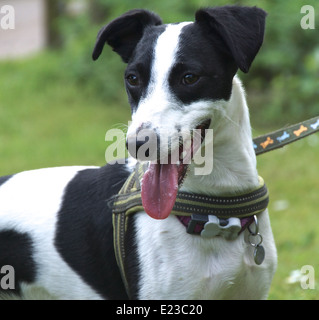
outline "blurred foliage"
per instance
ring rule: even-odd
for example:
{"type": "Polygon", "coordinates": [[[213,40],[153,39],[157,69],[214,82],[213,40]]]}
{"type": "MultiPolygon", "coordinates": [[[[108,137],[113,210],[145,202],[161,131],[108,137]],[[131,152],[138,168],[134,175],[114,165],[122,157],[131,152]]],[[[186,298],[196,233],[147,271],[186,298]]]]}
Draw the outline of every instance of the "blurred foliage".
{"type": "Polygon", "coordinates": [[[99,29],[105,24],[128,10],[135,8],[146,8],[159,14],[165,23],[194,19],[194,12],[201,7],[234,4],[257,6],[268,12],[265,39],[262,49],[257,56],[249,74],[239,73],[248,91],[248,100],[253,120],[253,124],[259,126],[277,126],[311,117],[319,114],[319,3],[315,0],[308,0],[307,4],[315,8],[316,29],[301,29],[300,20],[304,15],[299,12],[303,4],[298,0],[283,1],[269,0],[254,1],[250,0],[224,1],[190,0],[186,1],[174,0],[165,0],[153,2],[142,0],[93,0],[88,2],[88,7],[83,14],[75,16],[65,15],[59,16],[59,23],[64,45],[61,51],[67,76],[72,81],[76,81],[79,86],[89,86],[99,99],[115,101],[121,105],[127,102],[122,79],[125,66],[119,57],[113,53],[110,48],[106,48],[98,62],[90,61],[96,35],[99,29]]]}

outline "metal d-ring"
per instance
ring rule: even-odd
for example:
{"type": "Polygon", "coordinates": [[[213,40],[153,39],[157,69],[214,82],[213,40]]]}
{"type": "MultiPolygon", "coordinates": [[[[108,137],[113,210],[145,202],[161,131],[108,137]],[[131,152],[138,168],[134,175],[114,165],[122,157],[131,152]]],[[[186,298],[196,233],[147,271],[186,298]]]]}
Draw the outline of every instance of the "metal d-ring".
{"type": "Polygon", "coordinates": [[[254,219],[255,229],[254,233],[251,229],[249,225],[248,227],[249,233],[248,240],[251,246],[252,245],[254,247],[260,246],[263,241],[263,237],[262,236],[259,232],[259,224],[258,219],[256,215],[253,216],[254,219]],[[252,242],[252,237],[256,237],[257,236],[259,237],[259,241],[257,242],[252,242]]]}
{"type": "Polygon", "coordinates": [[[258,235],[259,231],[259,223],[256,215],[253,216],[255,225],[255,230],[253,233],[250,228],[251,225],[248,226],[248,228],[250,235],[254,236],[258,235]]]}
{"type": "Polygon", "coordinates": [[[249,243],[253,248],[254,246],[254,252],[253,254],[254,262],[258,265],[262,264],[263,260],[264,262],[265,254],[265,250],[263,246],[261,245],[263,241],[263,237],[262,236],[259,232],[259,225],[258,220],[256,215],[253,216],[255,225],[255,230],[256,231],[252,232],[249,225],[248,228],[249,233],[248,238],[249,243]],[[259,237],[258,242],[254,242],[252,241],[252,237],[259,237]]]}
{"type": "Polygon", "coordinates": [[[248,239],[250,245],[254,247],[256,247],[260,246],[263,241],[263,238],[261,234],[259,233],[255,234],[249,234],[248,239]],[[254,242],[251,241],[251,237],[254,237],[257,236],[259,237],[259,242],[254,243],[254,242]]]}

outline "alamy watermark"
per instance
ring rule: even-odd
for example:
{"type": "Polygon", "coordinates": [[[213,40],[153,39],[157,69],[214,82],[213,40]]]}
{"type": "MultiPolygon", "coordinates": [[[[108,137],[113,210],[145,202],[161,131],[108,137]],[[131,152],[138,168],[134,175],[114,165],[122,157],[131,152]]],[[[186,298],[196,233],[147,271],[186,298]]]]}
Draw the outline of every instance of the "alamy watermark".
{"type": "MultiPolygon", "coordinates": [[[[11,5],[4,5],[0,7],[0,28],[4,30],[16,29],[15,28],[15,10],[13,6],[11,5]]],[[[315,8],[311,5],[305,5],[301,7],[300,12],[303,16],[300,21],[300,25],[302,29],[315,29],[315,8]]]]}
{"type": "MultiPolygon", "coordinates": [[[[207,175],[211,173],[213,169],[213,129],[194,129],[190,131],[180,132],[173,136],[162,134],[159,139],[155,131],[148,129],[142,129],[134,136],[133,143],[127,143],[128,150],[131,155],[141,161],[156,161],[161,164],[179,164],[188,165],[191,163],[195,163],[194,175],[207,175]],[[137,142],[141,142],[137,147],[137,142]]],[[[126,146],[126,137],[125,132],[120,129],[111,129],[106,132],[105,141],[111,142],[106,149],[105,156],[106,162],[110,164],[118,163],[125,164],[126,146]]]]}
{"type": "Polygon", "coordinates": [[[315,289],[315,270],[313,266],[311,265],[304,265],[298,270],[293,270],[290,274],[290,275],[286,280],[287,284],[292,284],[299,283],[301,288],[302,289],[307,290],[311,289],[311,290],[315,289]]]}
{"type": "Polygon", "coordinates": [[[4,5],[0,7],[0,27],[1,29],[6,30],[15,29],[15,10],[13,6],[9,5],[4,5]]]}
{"type": "Polygon", "coordinates": [[[302,275],[301,279],[300,280],[300,284],[302,289],[315,289],[315,271],[313,266],[309,265],[303,265],[300,271],[302,275]]]}
{"type": "Polygon", "coordinates": [[[0,289],[5,290],[11,290],[15,289],[15,271],[12,265],[5,265],[0,268],[0,289]]]}
{"type": "Polygon", "coordinates": [[[300,24],[301,28],[305,30],[310,29],[315,29],[315,10],[313,6],[309,5],[305,5],[301,7],[300,12],[303,16],[300,21],[300,24]]]}

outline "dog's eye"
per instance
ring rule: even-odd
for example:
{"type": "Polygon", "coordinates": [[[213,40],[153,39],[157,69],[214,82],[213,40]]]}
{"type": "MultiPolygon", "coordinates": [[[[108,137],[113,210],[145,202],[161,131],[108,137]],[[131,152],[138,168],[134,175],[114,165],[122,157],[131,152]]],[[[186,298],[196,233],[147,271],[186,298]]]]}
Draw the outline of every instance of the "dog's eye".
{"type": "Polygon", "coordinates": [[[195,83],[199,80],[199,76],[198,76],[194,74],[186,74],[183,78],[182,80],[183,84],[187,85],[191,85],[195,83]]]}
{"type": "Polygon", "coordinates": [[[132,86],[137,86],[139,84],[139,80],[137,76],[133,74],[129,74],[126,78],[127,82],[132,86]]]}

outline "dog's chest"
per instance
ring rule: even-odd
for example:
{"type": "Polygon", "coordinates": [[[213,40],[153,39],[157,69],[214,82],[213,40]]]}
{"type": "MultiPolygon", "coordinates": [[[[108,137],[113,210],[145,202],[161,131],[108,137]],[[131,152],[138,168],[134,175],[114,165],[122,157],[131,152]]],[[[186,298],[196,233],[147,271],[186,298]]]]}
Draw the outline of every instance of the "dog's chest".
{"type": "Polygon", "coordinates": [[[139,289],[138,295],[139,299],[223,299],[232,297],[237,290],[233,285],[237,279],[243,276],[245,265],[242,258],[245,248],[243,236],[234,241],[227,241],[219,236],[212,239],[204,239],[197,235],[191,235],[187,234],[184,226],[173,216],[161,221],[154,221],[143,212],[136,216],[135,224],[136,228],[137,253],[140,266],[139,289]]]}

